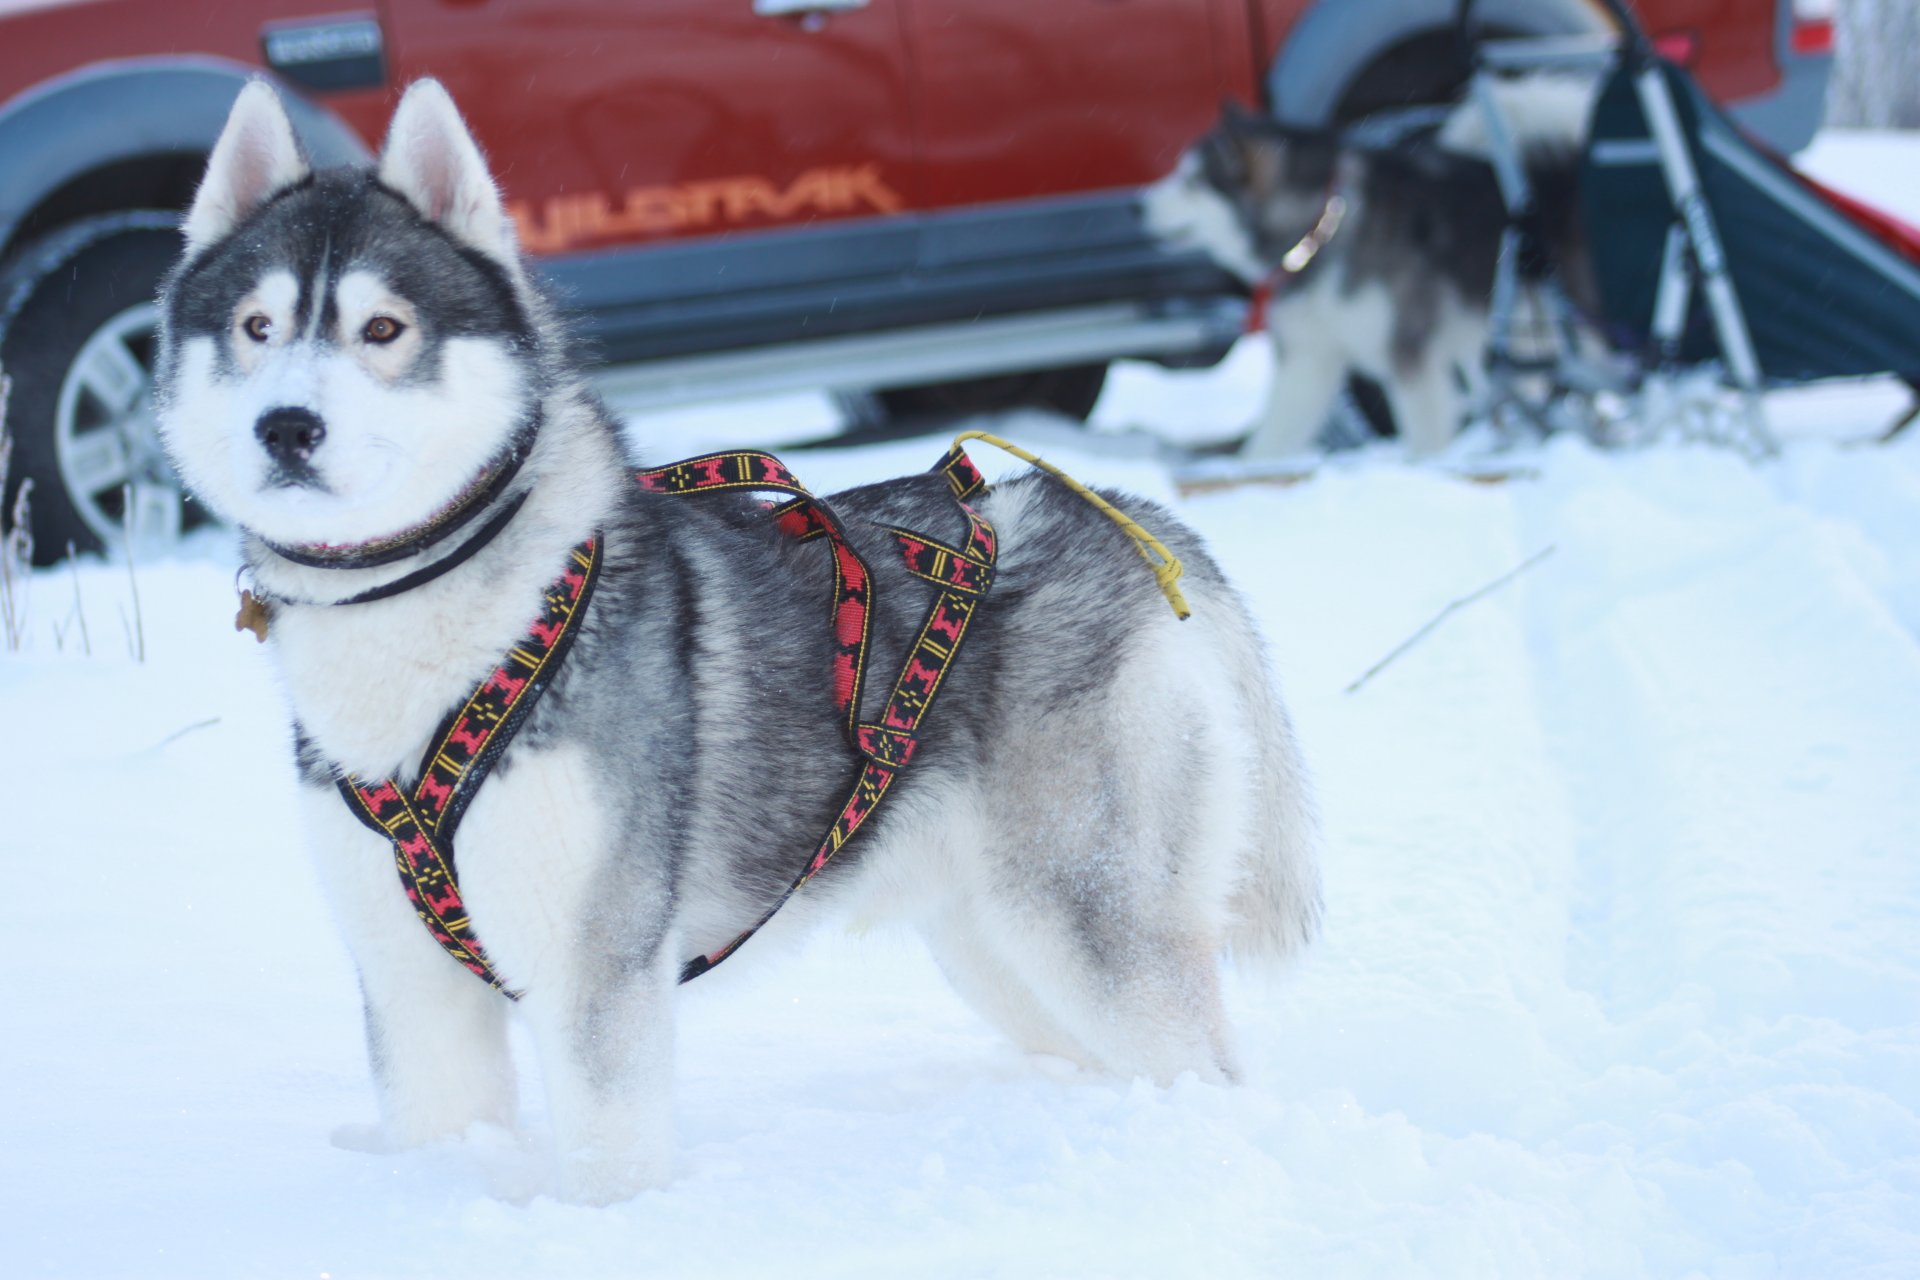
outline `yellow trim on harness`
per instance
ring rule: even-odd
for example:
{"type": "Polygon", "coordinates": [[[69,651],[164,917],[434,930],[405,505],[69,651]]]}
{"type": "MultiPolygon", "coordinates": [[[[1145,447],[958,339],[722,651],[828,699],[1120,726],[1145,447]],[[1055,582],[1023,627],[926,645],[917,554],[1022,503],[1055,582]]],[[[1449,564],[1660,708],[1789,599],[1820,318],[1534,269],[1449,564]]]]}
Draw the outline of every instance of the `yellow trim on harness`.
{"type": "Polygon", "coordinates": [[[953,447],[958,448],[969,440],[980,440],[1009,453],[1053,476],[1115,523],[1131,540],[1154,574],[1160,588],[1179,619],[1184,621],[1191,616],[1191,611],[1176,584],[1183,571],[1182,563],[1155,537],[1125,513],[1053,464],[999,437],[983,431],[969,430],[956,437],[953,447]]]}

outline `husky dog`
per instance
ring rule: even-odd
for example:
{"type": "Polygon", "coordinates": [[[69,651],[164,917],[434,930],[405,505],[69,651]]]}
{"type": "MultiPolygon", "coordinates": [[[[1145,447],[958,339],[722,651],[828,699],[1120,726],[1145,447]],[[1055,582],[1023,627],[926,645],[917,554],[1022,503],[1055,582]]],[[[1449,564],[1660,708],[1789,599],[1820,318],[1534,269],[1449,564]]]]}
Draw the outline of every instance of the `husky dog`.
{"type": "MultiPolygon", "coordinates": [[[[1257,294],[1272,290],[1263,321],[1276,358],[1268,399],[1242,450],[1248,456],[1277,456],[1309,449],[1350,373],[1378,382],[1411,453],[1428,454],[1450,442],[1466,412],[1483,393],[1491,291],[1507,212],[1487,154],[1484,127],[1472,102],[1455,109],[1440,127],[1376,149],[1349,145],[1337,132],[1292,128],[1229,103],[1220,124],[1183,157],[1170,176],[1148,190],[1143,206],[1150,229],[1170,244],[1200,247],[1257,294]]],[[[1539,229],[1569,272],[1568,291],[1587,297],[1572,198],[1574,167],[1593,90],[1585,81],[1543,76],[1498,90],[1503,118],[1512,121],[1541,215],[1539,229]]]]}
{"type": "MultiPolygon", "coordinates": [[[[516,1093],[505,1033],[510,1008],[524,1015],[539,1049],[566,1197],[604,1203],[668,1177],[674,984],[682,962],[726,944],[779,899],[827,830],[857,768],[832,702],[828,549],[782,537],[748,497],[643,492],[612,420],[568,361],[560,329],[526,269],[481,153],[440,85],[422,80],[404,95],[376,170],[310,170],[273,90],[257,81],[240,94],[184,225],[186,253],[166,286],[159,377],[163,440],[193,492],[240,528],[255,592],[273,603],[268,645],[292,709],[311,849],[360,978],[371,1062],[388,1139],[415,1145],[514,1117],[516,1093]],[[519,1004],[463,970],[422,927],[396,878],[393,847],[349,813],[336,779],[412,781],[435,730],[524,634],[577,543],[603,536],[599,581],[560,671],[466,811],[457,846],[461,893],[488,955],[519,1004]],[[338,603],[438,568],[446,571],[378,600],[338,603]],[[373,568],[359,552],[397,546],[427,549],[373,568]],[[482,504],[457,537],[428,536],[482,504]]],[[[759,936],[789,934],[823,911],[891,914],[915,924],[959,992],[1019,1045],[1106,1072],[1232,1081],[1238,1072],[1221,1003],[1217,958],[1279,959],[1308,940],[1319,916],[1314,826],[1300,759],[1246,609],[1189,531],[1143,501],[1113,498],[1185,559],[1192,620],[1177,622],[1126,535],[1068,489],[1037,475],[996,485],[976,505],[999,532],[999,572],[888,803],[759,936]]],[[[880,525],[952,530],[961,518],[941,477],[858,488],[830,502],[872,569],[872,656],[883,694],[936,590],[909,573],[880,525]]],[[[738,963],[782,950],[756,939],[738,963]]]]}

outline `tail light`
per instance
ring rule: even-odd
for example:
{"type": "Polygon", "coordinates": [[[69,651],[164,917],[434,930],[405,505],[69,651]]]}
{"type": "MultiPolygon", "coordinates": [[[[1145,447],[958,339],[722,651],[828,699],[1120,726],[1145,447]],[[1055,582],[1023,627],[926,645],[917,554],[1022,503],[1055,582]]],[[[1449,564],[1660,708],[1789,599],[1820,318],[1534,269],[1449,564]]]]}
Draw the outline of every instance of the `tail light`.
{"type": "Polygon", "coordinates": [[[1697,59],[1700,48],[1699,32],[1691,29],[1679,29],[1658,34],[1652,38],[1652,46],[1659,55],[1669,62],[1682,68],[1690,68],[1697,59]]]}
{"type": "Polygon", "coordinates": [[[1834,0],[1793,0],[1789,45],[1791,52],[1798,56],[1831,56],[1834,51],[1834,0]]]}
{"type": "Polygon", "coordinates": [[[1834,27],[1831,19],[1819,19],[1807,21],[1795,20],[1791,31],[1790,48],[1794,54],[1802,56],[1831,55],[1834,50],[1834,27]]]}

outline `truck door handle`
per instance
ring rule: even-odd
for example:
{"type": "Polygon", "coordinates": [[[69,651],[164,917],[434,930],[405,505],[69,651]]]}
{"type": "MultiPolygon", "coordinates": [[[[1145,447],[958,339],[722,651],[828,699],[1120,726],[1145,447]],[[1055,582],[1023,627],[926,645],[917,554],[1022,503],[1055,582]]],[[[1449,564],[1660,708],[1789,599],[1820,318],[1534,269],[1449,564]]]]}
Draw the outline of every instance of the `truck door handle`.
{"type": "Polygon", "coordinates": [[[871,0],[753,0],[753,11],[756,16],[771,17],[789,17],[854,11],[867,7],[871,0]]]}

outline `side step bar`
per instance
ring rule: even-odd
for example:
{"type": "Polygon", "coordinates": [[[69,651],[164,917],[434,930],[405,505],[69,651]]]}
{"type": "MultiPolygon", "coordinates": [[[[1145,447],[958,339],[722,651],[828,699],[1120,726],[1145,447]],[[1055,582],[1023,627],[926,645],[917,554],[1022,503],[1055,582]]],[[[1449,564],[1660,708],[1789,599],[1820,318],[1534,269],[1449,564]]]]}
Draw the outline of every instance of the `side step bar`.
{"type": "Polygon", "coordinates": [[[594,376],[598,389],[615,409],[625,411],[809,389],[856,393],[1134,357],[1209,363],[1230,347],[1244,326],[1245,302],[1221,297],[1176,312],[1123,303],[927,326],[601,368],[594,376]]]}

